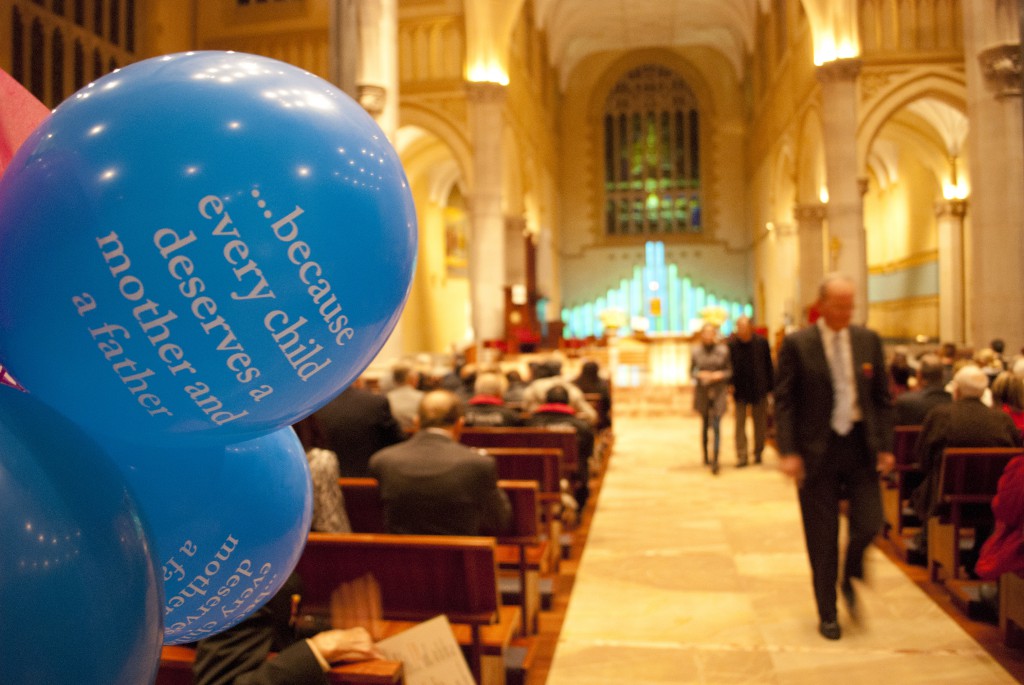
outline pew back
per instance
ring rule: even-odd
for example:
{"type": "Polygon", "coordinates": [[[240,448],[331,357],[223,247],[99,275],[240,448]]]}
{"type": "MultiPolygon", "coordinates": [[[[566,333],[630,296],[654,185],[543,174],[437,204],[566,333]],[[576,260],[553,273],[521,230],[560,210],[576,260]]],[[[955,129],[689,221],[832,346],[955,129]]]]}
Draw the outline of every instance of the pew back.
{"type": "MultiPolygon", "coordinates": [[[[989,504],[995,495],[999,479],[1011,459],[1024,453],[1024,448],[946,448],[943,452],[939,483],[939,501],[952,505],[975,504],[989,504]]],[[[959,506],[951,506],[950,513],[963,512],[963,508],[959,506]]]]}
{"type": "Polygon", "coordinates": [[[476,427],[463,429],[460,435],[460,442],[466,445],[487,449],[492,448],[557,448],[562,450],[562,458],[561,467],[563,475],[576,475],[579,469],[578,458],[578,445],[575,429],[569,426],[556,425],[545,427],[510,427],[492,428],[476,427]]]}
{"type": "Polygon", "coordinates": [[[561,489],[560,485],[562,452],[559,448],[518,448],[488,447],[483,450],[495,460],[499,479],[514,481],[531,481],[536,483],[540,500],[545,503],[560,501],[561,489]]]}
{"type": "Polygon", "coordinates": [[[885,480],[886,488],[883,492],[883,505],[886,520],[899,539],[907,525],[921,525],[916,516],[909,514],[907,504],[914,489],[922,482],[924,475],[915,459],[916,445],[922,426],[918,425],[898,425],[894,427],[893,444],[893,452],[895,460],[894,470],[885,480]]]}
{"type": "Polygon", "coordinates": [[[416,536],[396,535],[311,533],[296,568],[304,583],[303,605],[306,611],[329,614],[332,592],[341,585],[369,574],[375,579],[380,589],[385,619],[422,621],[443,613],[453,622],[483,625],[495,622],[499,608],[494,538],[480,537],[416,536]]]}
{"type": "MultiPolygon", "coordinates": [[[[378,480],[371,478],[353,478],[341,477],[338,482],[343,494],[346,510],[354,533],[386,533],[383,504],[380,497],[378,480]]],[[[535,543],[539,534],[539,511],[538,488],[535,482],[527,480],[499,480],[498,485],[508,497],[512,508],[512,521],[510,530],[496,538],[499,544],[517,544],[525,540],[527,545],[535,543]]]]}
{"type": "Polygon", "coordinates": [[[945,448],[942,457],[938,488],[939,515],[929,522],[928,549],[930,578],[934,581],[945,575],[954,580],[959,578],[961,561],[960,539],[963,528],[991,525],[992,517],[990,505],[997,491],[998,482],[1009,460],[1024,453],[1024,448],[945,448]],[[943,527],[948,527],[948,534],[943,532],[943,527]]]}

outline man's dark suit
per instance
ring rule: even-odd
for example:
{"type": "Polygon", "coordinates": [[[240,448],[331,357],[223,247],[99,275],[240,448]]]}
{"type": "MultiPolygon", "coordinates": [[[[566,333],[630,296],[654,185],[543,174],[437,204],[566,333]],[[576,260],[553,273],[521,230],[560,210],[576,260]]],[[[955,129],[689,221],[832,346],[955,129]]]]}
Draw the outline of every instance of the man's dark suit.
{"type": "Polygon", "coordinates": [[[253,685],[304,684],[309,685],[326,683],[326,678],[317,659],[305,641],[300,638],[289,624],[292,594],[302,594],[299,578],[293,574],[269,602],[240,624],[198,642],[193,671],[196,685],[253,685]],[[274,659],[266,659],[271,650],[279,652],[274,659]]]}
{"type": "Polygon", "coordinates": [[[936,499],[943,450],[947,447],[1013,447],[1020,444],[1020,435],[1010,417],[1001,410],[988,407],[977,398],[963,398],[936,407],[925,417],[916,449],[916,457],[925,476],[923,482],[912,492],[911,499],[915,510],[923,520],[932,515],[936,499]]]}
{"type": "Polygon", "coordinates": [[[895,425],[921,425],[929,411],[935,406],[952,402],[952,395],[941,386],[929,386],[916,391],[903,393],[895,399],[895,425]]]}
{"type": "Polygon", "coordinates": [[[881,342],[876,333],[860,326],[849,326],[850,349],[858,403],[863,417],[846,437],[836,436],[830,425],[833,403],[832,379],[820,329],[816,324],[785,337],[779,353],[776,385],[774,390],[778,449],[781,455],[798,454],[804,461],[804,478],[799,494],[805,534],[820,617],[823,622],[836,621],[836,585],[838,570],[838,521],[839,499],[850,499],[850,533],[846,556],[845,579],[863,577],[863,553],[881,526],[882,514],[876,467],[877,453],[891,452],[893,415],[881,342]]]}
{"type": "Polygon", "coordinates": [[[369,474],[378,480],[385,513],[385,523],[389,533],[402,534],[452,535],[491,535],[503,532],[511,520],[511,508],[507,497],[497,484],[497,469],[493,458],[458,443],[439,430],[425,428],[404,442],[381,450],[370,459],[369,474]]]}
{"type": "Polygon", "coordinates": [[[403,440],[405,436],[390,410],[387,398],[362,389],[350,386],[329,403],[316,412],[314,416],[323,442],[322,446],[335,452],[338,457],[340,472],[343,477],[367,477],[367,463],[374,452],[403,440]]]}

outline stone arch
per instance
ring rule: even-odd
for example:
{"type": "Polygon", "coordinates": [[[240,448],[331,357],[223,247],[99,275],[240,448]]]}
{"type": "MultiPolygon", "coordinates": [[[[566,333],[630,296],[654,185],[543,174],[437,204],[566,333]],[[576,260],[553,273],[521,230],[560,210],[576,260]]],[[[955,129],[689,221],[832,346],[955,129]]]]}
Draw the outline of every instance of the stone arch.
{"type": "Polygon", "coordinates": [[[457,163],[466,185],[464,189],[468,194],[472,190],[473,174],[472,149],[466,134],[467,126],[464,122],[459,122],[445,114],[413,102],[403,102],[400,108],[401,118],[399,126],[417,126],[433,134],[448,147],[457,163]]]}
{"type": "Polygon", "coordinates": [[[807,111],[801,121],[797,140],[795,176],[796,200],[798,204],[813,204],[821,202],[819,192],[826,184],[823,131],[820,113],[817,109],[813,108],[807,111]]]}
{"type": "Polygon", "coordinates": [[[875,97],[861,117],[857,139],[858,174],[863,176],[867,169],[867,160],[871,147],[879,132],[893,115],[915,100],[930,97],[944,102],[957,109],[966,113],[966,88],[963,77],[950,73],[929,72],[910,74],[888,85],[885,90],[875,97]]]}

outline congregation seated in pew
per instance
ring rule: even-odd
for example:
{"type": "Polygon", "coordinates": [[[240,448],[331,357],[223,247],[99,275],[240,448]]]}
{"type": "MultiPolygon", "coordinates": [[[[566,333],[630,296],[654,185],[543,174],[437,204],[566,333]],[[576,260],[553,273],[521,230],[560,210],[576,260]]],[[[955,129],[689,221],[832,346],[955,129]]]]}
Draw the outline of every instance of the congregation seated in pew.
{"type": "MultiPolygon", "coordinates": [[[[927,520],[936,514],[943,451],[950,447],[1014,447],[1020,445],[1021,436],[1010,418],[1002,411],[985,406],[981,399],[988,386],[988,377],[978,366],[968,365],[957,371],[953,379],[953,402],[939,405],[930,410],[924,421],[916,449],[917,459],[923,474],[923,480],[912,494],[913,507],[924,524],[919,547],[923,548],[927,543],[927,520]]],[[[978,550],[990,531],[982,527],[976,533],[974,548],[966,561],[967,568],[972,572],[978,550]]]]}
{"type": "Polygon", "coordinates": [[[575,429],[578,447],[577,460],[578,470],[576,487],[573,494],[579,507],[583,509],[589,496],[589,461],[594,449],[594,432],[590,423],[577,417],[573,408],[569,403],[569,393],[564,386],[554,385],[547,391],[544,404],[537,406],[525,423],[529,427],[543,427],[555,425],[565,425],[575,429]]]}
{"type": "Polygon", "coordinates": [[[460,444],[457,439],[463,423],[461,402],[455,394],[444,390],[436,390],[426,394],[421,402],[418,415],[419,431],[406,441],[379,451],[371,457],[367,474],[378,480],[384,508],[386,529],[389,533],[441,535],[496,535],[507,529],[511,519],[511,509],[508,499],[498,486],[497,472],[493,458],[460,444]]]}

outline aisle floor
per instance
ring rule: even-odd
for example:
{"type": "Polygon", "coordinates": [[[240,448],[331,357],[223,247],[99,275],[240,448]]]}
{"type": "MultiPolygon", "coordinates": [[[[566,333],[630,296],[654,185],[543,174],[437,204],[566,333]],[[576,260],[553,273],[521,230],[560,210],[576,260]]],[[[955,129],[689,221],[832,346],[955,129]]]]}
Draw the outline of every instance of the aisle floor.
{"type": "Polygon", "coordinates": [[[657,684],[664,683],[818,685],[897,683],[904,685],[958,683],[994,685],[1018,682],[878,550],[871,547],[867,561],[868,584],[860,586],[861,622],[855,625],[839,604],[843,638],[836,643],[820,638],[794,487],[776,469],[776,455],[769,447],[763,465],[736,470],[730,417],[723,422],[722,471],[716,478],[701,465],[698,418],[677,416],[617,417],[614,454],[604,480],[546,684],[550,685],[657,684]]]}

